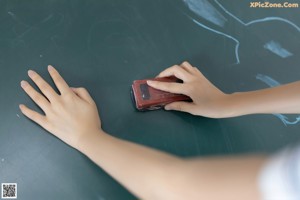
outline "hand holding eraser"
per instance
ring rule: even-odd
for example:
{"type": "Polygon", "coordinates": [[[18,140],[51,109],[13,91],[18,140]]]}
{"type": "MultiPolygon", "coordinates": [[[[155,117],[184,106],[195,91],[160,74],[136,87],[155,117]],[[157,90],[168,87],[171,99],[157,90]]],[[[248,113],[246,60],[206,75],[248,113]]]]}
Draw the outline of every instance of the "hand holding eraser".
{"type": "Polygon", "coordinates": [[[148,80],[151,80],[165,82],[174,82],[181,83],[181,80],[173,76],[169,77],[157,78],[152,79],[136,80],[133,82],[132,87],[131,93],[133,102],[134,102],[135,106],[139,111],[154,110],[159,109],[163,107],[167,104],[177,101],[191,101],[190,97],[186,96],[187,95],[177,94],[171,93],[159,90],[149,86],[147,83],[148,80]]]}

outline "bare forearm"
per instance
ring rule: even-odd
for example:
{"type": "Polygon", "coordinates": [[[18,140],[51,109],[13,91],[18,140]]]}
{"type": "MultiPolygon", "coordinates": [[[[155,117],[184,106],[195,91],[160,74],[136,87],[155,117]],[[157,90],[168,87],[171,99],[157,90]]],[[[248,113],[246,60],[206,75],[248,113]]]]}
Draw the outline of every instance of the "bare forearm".
{"type": "Polygon", "coordinates": [[[94,134],[93,138],[84,138],[81,142],[80,148],[79,150],[86,155],[109,174],[133,193],[143,199],[158,199],[161,194],[158,194],[164,187],[166,183],[170,180],[170,176],[172,176],[172,169],[182,161],[178,158],[159,151],[113,137],[105,133],[94,134]]]}
{"type": "Polygon", "coordinates": [[[226,107],[230,110],[228,112],[230,117],[244,115],[248,114],[263,113],[300,113],[300,81],[292,83],[272,88],[248,92],[234,93],[230,95],[229,102],[230,106],[226,107]]]}
{"type": "Polygon", "coordinates": [[[191,187],[187,188],[182,185],[178,188],[186,188],[187,194],[191,194],[191,199],[230,200],[255,200],[260,199],[260,193],[258,185],[258,178],[260,171],[266,160],[265,156],[255,156],[226,157],[221,157],[198,159],[191,160],[186,164],[184,176],[180,182],[184,184],[188,182],[191,187]]]}
{"type": "Polygon", "coordinates": [[[94,138],[87,138],[83,139],[79,150],[89,157],[93,161],[137,196],[143,199],[184,199],[182,198],[195,199],[203,198],[206,199],[248,199],[258,199],[258,189],[256,183],[257,175],[264,160],[262,157],[252,157],[227,159],[221,158],[184,160],[153,149],[115,138],[104,133],[95,134],[94,138]]]}

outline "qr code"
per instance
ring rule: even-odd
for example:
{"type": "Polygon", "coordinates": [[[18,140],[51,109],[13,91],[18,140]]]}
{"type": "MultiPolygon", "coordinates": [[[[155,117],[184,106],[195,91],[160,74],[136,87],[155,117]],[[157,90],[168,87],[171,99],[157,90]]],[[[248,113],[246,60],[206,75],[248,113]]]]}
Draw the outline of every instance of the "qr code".
{"type": "Polygon", "coordinates": [[[1,195],[2,193],[1,198],[4,199],[17,199],[17,183],[2,183],[1,186],[1,195]]]}

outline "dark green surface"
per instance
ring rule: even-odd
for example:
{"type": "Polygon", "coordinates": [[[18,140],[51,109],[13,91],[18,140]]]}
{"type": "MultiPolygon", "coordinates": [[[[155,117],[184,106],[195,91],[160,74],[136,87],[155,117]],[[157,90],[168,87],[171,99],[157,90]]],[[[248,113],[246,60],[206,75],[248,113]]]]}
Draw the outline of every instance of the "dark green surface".
{"type": "MultiPolygon", "coordinates": [[[[272,115],[255,115],[229,119],[209,119],[176,112],[155,111],[142,113],[135,111],[131,102],[129,90],[132,80],[152,77],[170,65],[187,60],[197,67],[215,84],[226,92],[243,91],[269,87],[255,78],[257,74],[265,74],[283,83],[299,80],[300,32],[288,24],[280,21],[274,21],[248,26],[243,26],[221,10],[215,3],[211,2],[227,20],[224,27],[219,27],[194,14],[182,1],[147,0],[71,0],[39,0],[33,1],[1,0],[0,5],[0,175],[0,182],[16,182],[18,186],[18,199],[102,199],[123,199],[135,199],[132,195],[84,156],[66,145],[23,116],[18,109],[18,104],[24,103],[35,109],[38,109],[19,87],[19,82],[23,79],[28,80],[26,73],[28,69],[34,69],[50,81],[45,67],[49,64],[55,65],[71,86],[84,86],[89,90],[99,107],[104,130],[115,136],[162,150],[181,156],[203,156],[267,151],[271,152],[300,138],[299,125],[286,126],[277,118],[272,115]],[[295,55],[284,59],[263,48],[264,44],[271,40],[277,41],[295,55]],[[234,41],[206,29],[193,22],[192,18],[208,27],[221,31],[238,39],[240,43],[240,64],[236,64],[234,41]]],[[[300,26],[300,9],[269,9],[249,8],[249,1],[225,1],[219,1],[231,12],[245,22],[270,16],[282,17],[300,26]]]]}

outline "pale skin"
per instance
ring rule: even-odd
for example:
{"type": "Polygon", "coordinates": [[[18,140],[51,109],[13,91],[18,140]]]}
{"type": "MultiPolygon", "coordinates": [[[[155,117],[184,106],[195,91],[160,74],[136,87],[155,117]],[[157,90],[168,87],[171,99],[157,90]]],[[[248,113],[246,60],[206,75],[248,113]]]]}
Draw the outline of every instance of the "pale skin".
{"type": "MultiPolygon", "coordinates": [[[[96,104],[85,88],[70,88],[55,68],[48,66],[48,70],[60,94],[56,93],[54,89],[41,77],[35,71],[29,70],[28,75],[39,88],[44,96],[38,92],[26,81],[21,81],[21,86],[30,97],[45,113],[41,114],[21,104],[20,109],[23,114],[66,143],[84,154],[118,181],[131,192],[141,199],[161,199],[166,200],[187,199],[191,200],[196,199],[249,200],[259,199],[260,195],[257,183],[257,177],[262,167],[268,158],[261,155],[237,157],[220,157],[201,159],[183,159],[172,155],[111,136],[101,128],[101,123],[96,104]]],[[[165,110],[176,110],[190,113],[195,115],[213,118],[224,118],[256,113],[300,113],[300,94],[299,90],[300,82],[296,82],[278,87],[255,91],[229,94],[224,93],[207,80],[199,70],[185,62],[180,65],[173,66],[160,73],[159,77],[169,76],[173,75],[183,80],[183,83],[165,83],[152,81],[147,83],[152,87],[165,91],[189,95],[194,102],[176,102],[166,106],[165,110]]]]}

